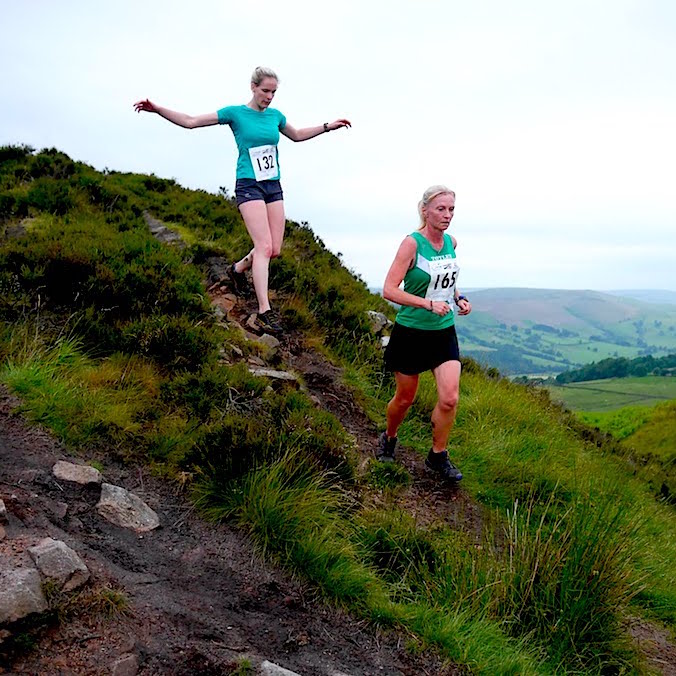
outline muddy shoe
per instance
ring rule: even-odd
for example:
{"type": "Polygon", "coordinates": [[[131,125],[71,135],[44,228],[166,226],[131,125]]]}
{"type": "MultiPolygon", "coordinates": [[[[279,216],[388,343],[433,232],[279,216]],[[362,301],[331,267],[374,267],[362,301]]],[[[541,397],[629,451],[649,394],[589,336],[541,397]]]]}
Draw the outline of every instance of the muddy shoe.
{"type": "Polygon", "coordinates": [[[448,481],[458,482],[464,477],[459,469],[449,460],[447,451],[438,452],[430,451],[425,461],[426,467],[441,478],[448,481]]]}
{"type": "Polygon", "coordinates": [[[265,312],[258,314],[255,320],[255,324],[258,330],[264,333],[273,334],[279,334],[283,333],[283,329],[280,323],[278,315],[272,309],[265,312]]]}
{"type": "Polygon", "coordinates": [[[397,437],[392,438],[388,437],[387,433],[383,432],[379,438],[378,445],[375,452],[376,459],[382,462],[394,462],[395,458],[395,449],[397,442],[397,437]]]}
{"type": "Polygon", "coordinates": [[[245,296],[250,294],[250,289],[247,278],[245,273],[236,271],[234,262],[232,264],[228,269],[228,275],[234,291],[238,295],[245,296]]]}

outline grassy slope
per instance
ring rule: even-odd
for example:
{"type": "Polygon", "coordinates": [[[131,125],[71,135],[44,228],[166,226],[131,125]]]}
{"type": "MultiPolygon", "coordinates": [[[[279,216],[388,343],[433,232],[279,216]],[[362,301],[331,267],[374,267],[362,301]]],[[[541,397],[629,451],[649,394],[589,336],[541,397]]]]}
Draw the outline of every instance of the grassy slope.
{"type": "MultiPolygon", "coordinates": [[[[446,528],[424,533],[397,513],[371,514],[355,505],[347,437],[338,423],[293,392],[265,393],[263,381],[217,363],[218,345],[236,346],[237,337],[214,324],[204,305],[204,289],[178,256],[151,241],[139,216],[144,208],[194,234],[190,255],[197,264],[212,252],[233,256],[245,252],[248,242],[231,203],[151,177],[116,174],[104,176],[53,153],[14,159],[10,174],[3,166],[0,211],[10,223],[26,215],[34,218],[29,236],[3,245],[3,293],[0,308],[6,327],[0,346],[6,365],[1,376],[23,396],[27,412],[51,427],[73,448],[102,448],[137,461],[150,462],[167,475],[201,474],[200,503],[210,514],[239,520],[269,553],[314,581],[326,594],[380,625],[401,624],[412,632],[417,646],[433,645],[454,660],[484,673],[544,673],[563,670],[596,671],[601,664],[632,670],[637,664],[622,642],[620,620],[632,596],[637,608],[676,624],[676,552],[674,511],[656,502],[642,483],[631,477],[621,459],[585,444],[569,417],[531,389],[491,378],[467,364],[453,451],[467,475],[467,489],[488,508],[484,547],[446,528]],[[254,465],[238,466],[232,458],[256,456],[254,465]],[[318,467],[338,470],[331,480],[318,467]],[[71,256],[72,240],[84,244],[71,256]],[[64,329],[77,340],[63,341],[64,329]]],[[[375,417],[381,417],[392,383],[382,376],[377,340],[369,335],[362,313],[366,308],[390,309],[355,280],[306,228],[292,225],[283,257],[273,267],[273,285],[282,292],[284,320],[316,341],[321,337],[335,358],[352,362],[351,380],[375,417]]],[[[402,438],[424,453],[434,390],[426,377],[413,412],[402,431],[402,438]]]]}
{"type": "Polygon", "coordinates": [[[672,377],[645,376],[588,381],[561,386],[547,387],[554,399],[563,401],[584,423],[609,435],[621,443],[615,449],[626,461],[635,474],[643,480],[653,493],[673,504],[676,498],[676,379],[672,377]]]}

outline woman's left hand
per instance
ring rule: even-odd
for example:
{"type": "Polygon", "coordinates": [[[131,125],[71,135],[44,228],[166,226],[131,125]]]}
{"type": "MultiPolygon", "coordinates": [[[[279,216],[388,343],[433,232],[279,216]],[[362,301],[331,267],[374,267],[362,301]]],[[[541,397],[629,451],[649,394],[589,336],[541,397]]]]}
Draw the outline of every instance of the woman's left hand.
{"type": "Polygon", "coordinates": [[[329,123],[327,128],[331,131],[338,129],[342,127],[351,127],[351,122],[346,119],[338,119],[333,122],[329,123]]]}
{"type": "Polygon", "coordinates": [[[462,299],[457,303],[458,311],[458,315],[466,315],[470,313],[472,309],[471,303],[466,299],[462,299]]]}

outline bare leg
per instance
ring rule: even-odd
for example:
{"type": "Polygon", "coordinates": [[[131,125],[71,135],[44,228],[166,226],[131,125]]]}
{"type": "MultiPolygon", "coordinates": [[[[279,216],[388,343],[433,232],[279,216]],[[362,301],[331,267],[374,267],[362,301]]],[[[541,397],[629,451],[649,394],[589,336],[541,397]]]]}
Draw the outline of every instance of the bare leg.
{"type": "Polygon", "coordinates": [[[254,244],[252,252],[252,269],[254,286],[259,306],[259,312],[263,313],[270,309],[268,294],[268,277],[269,263],[272,253],[272,239],[266,205],[263,200],[255,200],[241,204],[240,209],[248,232],[254,244]]]}
{"type": "Polygon", "coordinates": [[[285,214],[283,201],[281,200],[267,204],[267,213],[271,236],[272,247],[271,258],[275,258],[280,255],[285,231],[285,214]]]}
{"type": "Polygon", "coordinates": [[[433,370],[437,386],[438,400],[432,414],[433,439],[432,450],[436,452],[440,452],[446,449],[449,436],[455,420],[459,395],[459,385],[461,366],[459,361],[449,361],[443,363],[433,370]]]}
{"type": "MultiPolygon", "coordinates": [[[[283,201],[280,200],[266,205],[267,215],[270,229],[272,246],[271,259],[280,255],[285,228],[285,214],[283,201]]],[[[245,257],[235,263],[235,272],[242,273],[252,268],[254,250],[253,248],[245,257]]]]}
{"type": "Polygon", "coordinates": [[[398,429],[414,400],[418,385],[419,375],[406,375],[395,371],[396,389],[394,396],[387,406],[387,436],[393,438],[397,436],[398,429]]]}

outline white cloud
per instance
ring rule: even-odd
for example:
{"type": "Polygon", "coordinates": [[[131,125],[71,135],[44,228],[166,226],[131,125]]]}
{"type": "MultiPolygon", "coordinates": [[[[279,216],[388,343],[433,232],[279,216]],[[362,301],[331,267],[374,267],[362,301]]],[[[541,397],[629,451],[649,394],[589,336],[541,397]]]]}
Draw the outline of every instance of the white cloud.
{"type": "Polygon", "coordinates": [[[281,74],[276,104],[296,127],[346,116],[355,126],[300,145],[282,140],[281,159],[288,216],[309,221],[318,234],[370,283],[380,285],[400,240],[417,226],[416,203],[426,185],[445,181],[459,193],[454,230],[460,240],[464,283],[470,286],[628,287],[617,268],[631,263],[634,286],[676,288],[671,239],[676,224],[672,159],[676,153],[676,93],[672,85],[676,62],[676,8],[665,0],[573,1],[555,4],[530,1],[465,3],[436,0],[357,3],[351,0],[328,10],[308,1],[239,3],[199,0],[189,6],[175,0],[122,1],[105,5],[77,0],[32,0],[3,6],[3,104],[0,108],[0,143],[26,142],[38,147],[55,146],[95,166],[174,177],[187,186],[213,190],[234,184],[235,146],[228,129],[180,130],[153,116],[133,114],[132,103],[145,95],[175,109],[198,114],[248,99],[248,76],[255,65],[271,65],[281,74]],[[565,264],[550,254],[565,251],[565,264]],[[630,241],[632,257],[623,249],[630,241]]]}

